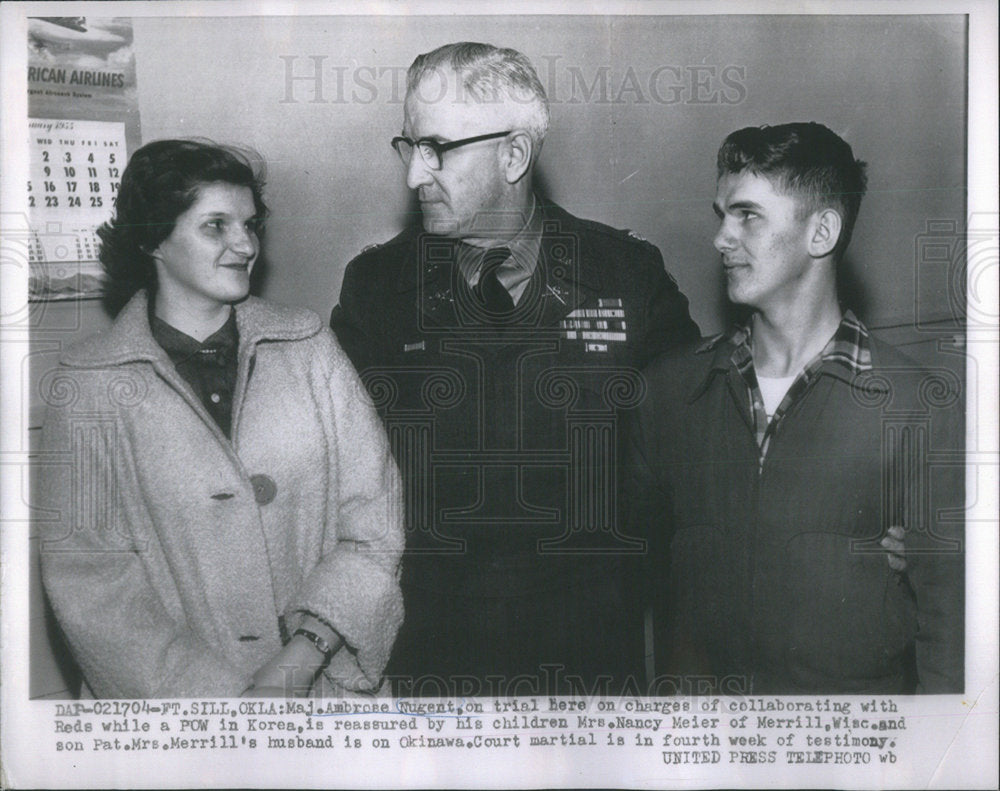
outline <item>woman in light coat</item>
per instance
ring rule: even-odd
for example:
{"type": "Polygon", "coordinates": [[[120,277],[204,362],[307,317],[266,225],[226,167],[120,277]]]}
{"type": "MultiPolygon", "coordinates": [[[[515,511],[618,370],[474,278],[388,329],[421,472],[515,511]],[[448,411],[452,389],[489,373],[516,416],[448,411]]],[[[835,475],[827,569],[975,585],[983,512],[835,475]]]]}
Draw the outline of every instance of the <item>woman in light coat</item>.
{"type": "Polygon", "coordinates": [[[195,141],[163,140],[137,150],[123,175],[115,218],[100,230],[110,299],[130,297],[110,329],[68,349],[43,381],[47,406],[40,482],[47,507],[42,523],[42,579],[90,694],[124,698],[316,694],[333,689],[377,690],[403,612],[397,572],[403,541],[396,474],[380,423],[351,364],[319,317],[307,310],[280,306],[247,296],[264,214],[260,179],[240,152],[195,141]]]}

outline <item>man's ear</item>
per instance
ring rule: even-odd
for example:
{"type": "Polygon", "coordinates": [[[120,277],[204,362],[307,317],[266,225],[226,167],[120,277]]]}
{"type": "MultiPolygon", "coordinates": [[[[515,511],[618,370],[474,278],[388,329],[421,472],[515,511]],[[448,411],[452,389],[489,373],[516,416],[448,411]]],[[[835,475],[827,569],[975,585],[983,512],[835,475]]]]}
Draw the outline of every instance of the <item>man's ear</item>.
{"type": "Polygon", "coordinates": [[[814,214],[811,223],[808,247],[810,255],[814,258],[822,258],[832,255],[840,236],[842,228],[842,218],[839,212],[832,208],[826,208],[814,214]]]}
{"type": "Polygon", "coordinates": [[[505,178],[509,184],[513,184],[521,180],[531,167],[533,151],[533,142],[530,135],[525,130],[514,130],[502,144],[500,150],[501,164],[504,170],[505,178]]]}

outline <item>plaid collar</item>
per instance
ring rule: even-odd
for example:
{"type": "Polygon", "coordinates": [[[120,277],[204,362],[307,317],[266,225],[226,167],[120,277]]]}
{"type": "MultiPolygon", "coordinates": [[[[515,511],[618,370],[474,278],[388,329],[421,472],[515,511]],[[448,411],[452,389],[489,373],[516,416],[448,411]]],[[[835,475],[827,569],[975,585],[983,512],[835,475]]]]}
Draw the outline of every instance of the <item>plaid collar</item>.
{"type": "MultiPolygon", "coordinates": [[[[806,365],[806,369],[823,369],[822,373],[829,373],[850,383],[859,373],[872,369],[871,347],[869,331],[850,309],[844,313],[837,330],[820,354],[806,365]]],[[[726,370],[732,363],[740,371],[753,364],[750,343],[752,332],[752,317],[745,322],[735,325],[727,331],[710,338],[695,350],[699,354],[715,352],[711,373],[717,370],[726,370]]],[[[698,394],[704,388],[698,387],[698,394]]]]}
{"type": "Polygon", "coordinates": [[[868,330],[849,310],[844,315],[836,331],[820,353],[809,362],[798,375],[769,421],[765,409],[753,363],[751,348],[751,320],[709,340],[698,349],[698,353],[716,352],[713,364],[706,377],[688,400],[693,401],[706,391],[714,374],[734,367],[746,384],[749,412],[760,453],[761,466],[772,438],[779,429],[784,416],[820,375],[830,375],[850,384],[857,375],[872,368],[870,341],[868,330]]]}

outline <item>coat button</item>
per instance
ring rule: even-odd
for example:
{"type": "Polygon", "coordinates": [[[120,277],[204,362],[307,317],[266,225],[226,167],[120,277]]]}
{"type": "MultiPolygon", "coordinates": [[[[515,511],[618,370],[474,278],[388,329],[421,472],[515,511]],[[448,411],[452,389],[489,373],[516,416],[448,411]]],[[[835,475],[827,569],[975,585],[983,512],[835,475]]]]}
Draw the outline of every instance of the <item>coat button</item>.
{"type": "Polygon", "coordinates": [[[277,489],[275,482],[268,476],[264,474],[258,474],[251,476],[250,480],[254,491],[255,499],[258,504],[265,505],[273,501],[276,495],[277,489]]]}

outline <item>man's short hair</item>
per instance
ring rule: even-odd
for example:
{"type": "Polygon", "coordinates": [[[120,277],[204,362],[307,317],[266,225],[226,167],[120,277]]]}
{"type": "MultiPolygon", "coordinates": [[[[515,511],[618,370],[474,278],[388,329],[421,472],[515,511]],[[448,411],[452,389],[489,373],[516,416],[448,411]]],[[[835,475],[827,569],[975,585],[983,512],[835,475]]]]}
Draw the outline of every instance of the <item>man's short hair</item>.
{"type": "Polygon", "coordinates": [[[718,177],[746,172],[768,178],[778,188],[785,192],[794,193],[802,198],[801,213],[808,214],[831,205],[840,212],[843,224],[840,236],[833,252],[835,261],[840,259],[850,240],[867,183],[865,162],[855,159],[850,145],[824,125],[813,122],[799,122],[772,126],[748,127],[734,132],[727,137],[719,150],[717,159],[718,177]]]}
{"type": "Polygon", "coordinates": [[[536,155],[540,149],[549,125],[549,106],[546,93],[530,60],[519,51],[476,42],[459,42],[446,45],[418,56],[411,65],[407,74],[407,94],[413,93],[425,78],[438,76],[444,82],[443,70],[450,70],[459,76],[459,88],[467,95],[480,102],[504,102],[514,107],[514,128],[524,128],[532,138],[536,155]]]}

